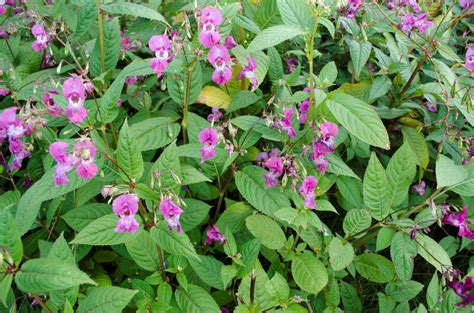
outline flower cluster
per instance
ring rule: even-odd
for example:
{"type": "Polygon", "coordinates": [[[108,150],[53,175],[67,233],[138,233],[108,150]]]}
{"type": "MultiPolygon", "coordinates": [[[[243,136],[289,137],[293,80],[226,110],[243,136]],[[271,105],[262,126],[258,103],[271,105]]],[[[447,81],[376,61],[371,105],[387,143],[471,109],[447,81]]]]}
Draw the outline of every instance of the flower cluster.
{"type": "Polygon", "coordinates": [[[465,307],[470,304],[474,302],[474,296],[471,292],[474,288],[474,277],[466,277],[464,281],[465,282],[457,281],[453,281],[448,283],[449,287],[460,297],[461,297],[462,301],[456,304],[459,307],[465,307]]]}
{"type": "Polygon", "coordinates": [[[307,176],[303,181],[298,190],[299,192],[305,199],[304,203],[306,207],[310,209],[315,209],[316,208],[315,197],[315,190],[318,184],[318,180],[313,176],[307,176]]]}
{"type": "Polygon", "coordinates": [[[348,5],[344,13],[345,13],[345,16],[350,19],[354,19],[355,15],[362,4],[362,1],[360,0],[349,0],[348,3],[348,5]]]}
{"type": "Polygon", "coordinates": [[[232,70],[230,66],[229,67],[230,61],[230,55],[227,48],[224,46],[220,44],[213,46],[210,50],[208,54],[208,59],[209,63],[213,66],[215,70],[212,74],[212,79],[216,84],[223,85],[230,81],[232,77],[232,70]]]}
{"type": "Polygon", "coordinates": [[[202,9],[200,19],[201,23],[200,28],[201,31],[199,35],[199,41],[203,46],[207,48],[211,48],[215,45],[220,41],[220,35],[218,30],[218,26],[222,23],[223,18],[221,13],[218,9],[211,7],[206,7],[202,9]]]}
{"type": "Polygon", "coordinates": [[[462,6],[462,9],[466,10],[470,10],[474,9],[474,1],[472,0],[461,0],[459,1],[461,8],[462,6]]]}
{"type": "MultiPolygon", "coordinates": [[[[77,77],[71,77],[66,80],[63,84],[62,89],[63,94],[67,101],[65,112],[71,122],[77,125],[81,124],[83,120],[87,117],[88,112],[84,105],[86,97],[86,89],[81,79],[77,77]]],[[[59,112],[59,109],[55,108],[55,112],[59,112]]]]}
{"type": "Polygon", "coordinates": [[[428,20],[428,16],[425,12],[423,14],[417,0],[395,0],[393,1],[389,1],[387,4],[388,7],[394,9],[400,9],[400,16],[402,19],[398,26],[399,29],[410,35],[414,28],[415,28],[422,33],[426,32],[427,28],[434,24],[428,20]],[[407,11],[410,7],[413,12],[402,12],[401,10],[403,7],[407,11]]]}
{"type": "Polygon", "coordinates": [[[215,225],[211,225],[207,230],[207,237],[205,241],[206,244],[210,245],[214,242],[217,241],[221,243],[221,244],[225,242],[226,241],[226,237],[220,232],[219,228],[215,225]]]}
{"type": "Polygon", "coordinates": [[[163,197],[160,202],[159,209],[163,216],[164,220],[166,220],[168,224],[168,227],[170,231],[175,227],[176,227],[177,232],[181,232],[181,230],[180,217],[183,212],[183,211],[180,207],[173,203],[171,199],[167,197],[163,197]]]}
{"type": "Polygon", "coordinates": [[[265,161],[264,166],[266,168],[270,171],[269,172],[264,174],[265,183],[267,187],[272,187],[278,184],[279,179],[280,177],[284,172],[284,168],[282,158],[279,156],[271,156],[265,161]]]}
{"type": "Polygon", "coordinates": [[[87,179],[91,179],[97,175],[98,169],[96,164],[94,163],[96,154],[96,149],[94,143],[89,139],[81,139],[74,144],[73,153],[68,153],[68,148],[69,144],[67,142],[59,141],[50,145],[49,150],[50,156],[58,163],[54,167],[55,172],[53,176],[56,185],[68,184],[69,180],[67,173],[71,171],[76,166],[77,175],[82,178],[87,179]]]}
{"type": "Polygon", "coordinates": [[[151,37],[148,44],[151,51],[155,52],[155,58],[151,59],[150,65],[151,69],[156,72],[158,78],[161,76],[168,66],[171,59],[170,46],[170,41],[166,33],[161,35],[156,35],[151,37]]]}
{"type": "Polygon", "coordinates": [[[468,226],[469,226],[466,220],[467,216],[467,211],[468,207],[466,205],[464,206],[463,207],[463,211],[459,213],[454,213],[446,214],[443,216],[442,223],[445,224],[449,224],[454,226],[458,228],[458,236],[463,237],[465,237],[473,241],[474,241],[474,231],[470,230],[468,226]]]}
{"type": "Polygon", "coordinates": [[[296,137],[296,133],[292,125],[293,109],[289,108],[285,108],[284,107],[283,112],[284,117],[276,121],[275,126],[276,127],[286,131],[289,137],[292,138],[296,137]]]}
{"type": "Polygon", "coordinates": [[[123,194],[118,197],[114,200],[112,204],[113,212],[120,218],[116,225],[115,232],[122,233],[126,232],[131,233],[135,233],[139,229],[139,225],[135,218],[135,215],[138,211],[138,197],[133,194],[123,194]]]}
{"type": "Polygon", "coordinates": [[[324,158],[327,155],[332,153],[335,147],[334,144],[334,137],[338,135],[338,129],[337,125],[331,122],[325,122],[318,125],[319,132],[319,136],[313,139],[312,143],[312,147],[313,153],[309,157],[315,164],[318,170],[323,174],[325,173],[328,165],[328,160],[324,158]]]}
{"type": "Polygon", "coordinates": [[[52,96],[54,93],[54,95],[58,95],[59,93],[54,89],[52,90],[44,93],[43,100],[43,101],[48,113],[49,114],[53,116],[61,116],[62,110],[60,106],[55,102],[52,96]]]}
{"type": "Polygon", "coordinates": [[[32,28],[31,32],[36,39],[32,44],[32,48],[38,53],[42,51],[47,49],[50,39],[47,33],[46,32],[43,24],[35,24],[32,28]]]}
{"type": "Polygon", "coordinates": [[[6,138],[8,139],[9,149],[13,157],[10,167],[11,170],[21,168],[23,159],[31,156],[28,146],[23,140],[23,138],[32,134],[35,130],[35,126],[27,122],[27,120],[18,117],[16,113],[17,109],[15,106],[4,110],[0,115],[0,146],[6,138]]]}
{"type": "Polygon", "coordinates": [[[205,128],[200,132],[198,137],[199,141],[203,145],[200,150],[201,159],[201,163],[203,163],[208,160],[212,158],[216,155],[215,150],[216,147],[218,143],[218,134],[215,128],[205,128]]]}

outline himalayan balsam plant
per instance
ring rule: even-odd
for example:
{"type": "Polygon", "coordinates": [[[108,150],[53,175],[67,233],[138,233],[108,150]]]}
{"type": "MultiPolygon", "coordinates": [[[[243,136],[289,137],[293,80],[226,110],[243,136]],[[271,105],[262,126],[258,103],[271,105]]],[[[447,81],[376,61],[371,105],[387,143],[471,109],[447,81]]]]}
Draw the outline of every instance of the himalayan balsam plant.
{"type": "Polygon", "coordinates": [[[78,312],[87,313],[144,312],[196,313],[319,312],[445,313],[472,312],[474,301],[474,91],[474,0],[152,0],[148,1],[62,0],[0,0],[0,312],[78,312]]]}

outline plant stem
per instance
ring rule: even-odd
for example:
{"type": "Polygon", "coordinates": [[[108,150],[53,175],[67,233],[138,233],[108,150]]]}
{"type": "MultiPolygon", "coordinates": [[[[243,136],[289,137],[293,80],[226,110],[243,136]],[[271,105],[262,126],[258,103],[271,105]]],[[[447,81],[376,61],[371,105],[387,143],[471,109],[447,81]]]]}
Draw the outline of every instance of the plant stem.
{"type": "Polygon", "coordinates": [[[31,297],[34,298],[41,308],[47,313],[52,313],[52,312],[47,305],[43,302],[39,296],[33,293],[30,293],[31,297]]]}
{"type": "Polygon", "coordinates": [[[400,98],[402,98],[403,94],[407,91],[410,86],[416,75],[420,70],[422,65],[423,65],[426,60],[426,56],[423,56],[419,62],[406,83],[402,89],[401,93],[400,94],[400,98]]]}
{"type": "Polygon", "coordinates": [[[185,97],[183,105],[183,116],[181,126],[182,124],[183,138],[183,143],[187,145],[187,120],[188,110],[190,99],[191,82],[194,66],[194,62],[192,62],[189,66],[188,64],[187,73],[187,82],[186,86],[185,97]]]}
{"type": "Polygon", "coordinates": [[[96,0],[96,4],[98,19],[99,36],[100,50],[100,56],[101,66],[102,72],[105,72],[105,59],[104,40],[103,21],[102,14],[100,10],[100,0],[96,0]]]}

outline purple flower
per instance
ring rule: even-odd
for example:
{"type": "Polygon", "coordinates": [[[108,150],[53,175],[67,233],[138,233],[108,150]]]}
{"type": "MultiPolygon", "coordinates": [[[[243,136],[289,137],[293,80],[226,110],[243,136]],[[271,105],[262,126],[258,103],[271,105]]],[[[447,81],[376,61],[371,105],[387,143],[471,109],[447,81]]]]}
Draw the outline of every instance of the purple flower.
{"type": "Polygon", "coordinates": [[[113,201],[112,206],[114,214],[120,217],[120,218],[116,225],[115,231],[121,233],[126,232],[130,233],[134,233],[139,229],[139,225],[134,216],[138,211],[138,196],[131,194],[123,194],[118,197],[113,201]]]}
{"type": "Polygon", "coordinates": [[[437,108],[436,104],[434,104],[428,101],[427,101],[422,104],[428,111],[433,112],[437,112],[437,108]]]}
{"type": "Polygon", "coordinates": [[[50,91],[45,93],[43,97],[43,100],[45,105],[47,109],[48,114],[52,115],[53,116],[60,116],[62,112],[62,110],[60,106],[56,104],[54,100],[51,95],[52,94],[58,95],[59,94],[56,90],[52,90],[50,91]]]}
{"type": "Polygon", "coordinates": [[[67,100],[68,104],[66,107],[66,114],[71,122],[77,125],[81,123],[87,116],[87,111],[84,107],[84,102],[86,98],[86,90],[83,83],[81,79],[76,77],[71,77],[66,80],[63,84],[62,91],[64,96],[67,100]]]}
{"type": "Polygon", "coordinates": [[[132,41],[130,36],[124,36],[124,34],[121,30],[120,34],[121,38],[120,42],[122,53],[133,50],[137,49],[137,45],[134,43],[132,41]]]}
{"type": "Polygon", "coordinates": [[[46,32],[43,24],[35,24],[32,28],[32,34],[35,36],[36,40],[32,43],[32,47],[35,51],[39,53],[43,50],[47,49],[49,40],[49,38],[46,32]]]}
{"type": "Polygon", "coordinates": [[[10,92],[11,91],[7,88],[2,88],[0,85],[0,96],[7,96],[10,92]]]}
{"type": "Polygon", "coordinates": [[[231,68],[227,65],[230,60],[230,56],[228,50],[225,46],[221,45],[214,45],[210,50],[208,54],[208,60],[215,69],[212,75],[212,80],[216,83],[220,85],[226,84],[232,77],[232,72],[231,68]]]}
{"type": "Polygon", "coordinates": [[[460,0],[459,2],[461,7],[465,10],[467,10],[474,9],[474,0],[460,0]]]}
{"type": "Polygon", "coordinates": [[[66,142],[58,141],[53,143],[52,143],[49,148],[49,153],[54,160],[59,163],[66,163],[69,156],[69,154],[67,150],[68,148],[68,143],[66,142]]]}
{"type": "Polygon", "coordinates": [[[77,169],[77,173],[79,177],[87,179],[91,179],[97,175],[98,169],[94,162],[96,154],[96,149],[94,143],[89,139],[84,139],[86,140],[81,140],[77,142],[74,146],[74,154],[78,160],[77,169]]]}
{"type": "Polygon", "coordinates": [[[303,181],[298,190],[301,195],[305,198],[305,205],[307,208],[314,209],[316,208],[315,199],[315,193],[314,191],[318,184],[318,180],[313,176],[307,176],[303,181]]]}
{"type": "Polygon", "coordinates": [[[4,0],[0,0],[0,15],[4,15],[7,12],[5,7],[4,5],[5,1],[4,0]]]}
{"type": "Polygon", "coordinates": [[[203,146],[200,150],[201,159],[201,163],[203,163],[208,160],[215,156],[215,148],[218,142],[218,134],[215,128],[205,128],[200,132],[198,137],[199,141],[203,146]]]}
{"type": "Polygon", "coordinates": [[[462,301],[456,304],[459,307],[465,307],[470,304],[474,302],[474,296],[471,292],[472,289],[474,289],[474,278],[472,277],[466,277],[464,281],[465,282],[457,281],[453,281],[448,283],[448,285],[460,298],[461,296],[462,301]]]}
{"type": "Polygon", "coordinates": [[[222,16],[221,12],[217,9],[211,7],[207,7],[202,9],[201,14],[201,24],[200,29],[201,31],[198,38],[200,43],[206,48],[210,48],[216,44],[220,41],[220,35],[217,27],[222,21],[222,16]]]}
{"type": "Polygon", "coordinates": [[[416,185],[412,185],[412,187],[411,187],[413,191],[418,193],[421,197],[422,196],[425,194],[425,190],[426,184],[424,181],[421,181],[420,183],[416,185]]]}
{"type": "Polygon", "coordinates": [[[291,74],[297,66],[298,65],[298,61],[295,57],[291,57],[286,60],[286,72],[287,74],[291,74]]]}
{"type": "MultiPolygon", "coordinates": [[[[4,39],[8,39],[8,34],[4,29],[0,27],[0,38],[4,39]]],[[[1,11],[1,7],[2,7],[0,4],[0,9],[1,11]]],[[[1,3],[1,0],[0,1],[1,3]]]]}
{"type": "Polygon", "coordinates": [[[277,122],[277,126],[282,129],[286,131],[289,137],[292,138],[296,137],[296,133],[292,125],[292,121],[291,121],[293,114],[293,110],[290,108],[284,108],[283,111],[284,117],[278,121],[277,122]]]}
{"type": "Polygon", "coordinates": [[[345,13],[346,13],[345,16],[350,19],[354,19],[355,15],[357,12],[362,3],[361,0],[349,0],[348,2],[348,6],[345,13]]]}
{"type": "Polygon", "coordinates": [[[169,63],[168,63],[171,57],[170,50],[169,52],[170,46],[170,41],[166,34],[156,35],[151,37],[148,44],[150,49],[155,53],[155,58],[152,59],[150,63],[150,68],[157,73],[157,77],[160,77],[167,67],[169,63]]]}
{"type": "Polygon", "coordinates": [[[206,244],[210,245],[215,241],[217,241],[221,243],[224,243],[226,240],[225,236],[221,233],[219,229],[216,225],[213,225],[209,227],[207,231],[207,237],[205,241],[206,244]]]}
{"type": "Polygon", "coordinates": [[[269,171],[270,172],[263,174],[265,181],[267,187],[271,187],[275,186],[278,182],[279,177],[283,174],[284,169],[282,159],[279,157],[270,157],[264,164],[264,165],[269,171]]]}
{"type": "Polygon", "coordinates": [[[76,158],[72,154],[68,153],[68,143],[59,141],[50,145],[49,149],[49,153],[51,156],[57,163],[54,167],[54,172],[53,177],[56,185],[63,185],[69,183],[69,179],[66,174],[71,171],[74,167],[76,163],[76,158]]]}
{"type": "Polygon", "coordinates": [[[469,71],[474,72],[474,45],[470,45],[467,50],[466,52],[465,59],[465,66],[469,71]]]}
{"type": "Polygon", "coordinates": [[[474,241],[474,232],[469,229],[468,226],[466,219],[467,215],[467,207],[468,209],[467,205],[463,206],[463,211],[459,213],[453,213],[444,215],[442,222],[444,224],[449,224],[454,226],[458,228],[458,236],[467,238],[474,241]]]}
{"type": "Polygon", "coordinates": [[[252,89],[255,89],[258,85],[258,83],[256,75],[254,71],[257,67],[257,65],[256,61],[253,57],[249,56],[248,58],[247,56],[248,65],[244,66],[238,75],[237,78],[239,80],[245,77],[247,79],[250,81],[252,89]]]}
{"type": "Polygon", "coordinates": [[[176,226],[177,232],[181,232],[181,226],[179,221],[180,217],[180,216],[183,212],[183,210],[172,202],[169,198],[165,197],[161,200],[159,207],[160,211],[167,222],[168,223],[168,227],[170,231],[176,226]]]}
{"type": "Polygon", "coordinates": [[[431,21],[427,20],[427,14],[422,14],[416,17],[411,13],[408,13],[408,14],[404,16],[401,23],[398,25],[399,29],[400,29],[410,35],[413,28],[417,28],[422,33],[426,32],[427,28],[433,25],[431,21]]]}
{"type": "Polygon", "coordinates": [[[237,45],[237,44],[233,37],[229,35],[229,36],[226,37],[224,42],[224,46],[228,49],[232,49],[236,47],[237,45]]]}
{"type": "Polygon", "coordinates": [[[212,113],[208,115],[207,120],[212,123],[212,122],[217,121],[223,118],[224,115],[223,114],[219,109],[220,108],[213,107],[212,109],[212,113]]]}

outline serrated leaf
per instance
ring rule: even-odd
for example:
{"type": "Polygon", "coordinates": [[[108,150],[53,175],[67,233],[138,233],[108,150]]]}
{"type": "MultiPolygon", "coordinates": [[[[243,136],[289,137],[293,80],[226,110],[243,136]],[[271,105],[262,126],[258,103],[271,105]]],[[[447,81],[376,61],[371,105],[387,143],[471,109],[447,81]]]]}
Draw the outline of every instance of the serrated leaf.
{"type": "Polygon", "coordinates": [[[249,52],[253,52],[265,49],[271,47],[275,46],[285,41],[293,38],[300,35],[304,34],[304,31],[299,27],[292,26],[286,25],[277,25],[265,29],[261,32],[254,38],[250,44],[247,49],[249,52]]]}
{"type": "Polygon", "coordinates": [[[313,28],[314,23],[312,15],[307,3],[303,0],[277,0],[278,8],[283,21],[286,25],[298,27],[302,29],[307,29],[309,30],[313,28]]]}
{"type": "Polygon", "coordinates": [[[416,174],[416,166],[412,151],[408,144],[406,142],[398,149],[392,157],[387,167],[388,191],[388,201],[393,209],[402,203],[407,196],[409,187],[416,174]]]}
{"type": "Polygon", "coordinates": [[[334,154],[329,154],[324,157],[329,161],[327,169],[328,172],[331,173],[335,174],[339,176],[346,176],[355,178],[359,180],[360,180],[360,177],[356,174],[353,171],[340,157],[334,154]]]}
{"type": "Polygon", "coordinates": [[[279,225],[275,221],[268,217],[259,214],[249,216],[246,220],[246,225],[249,230],[255,238],[259,239],[263,245],[270,249],[276,250],[281,248],[285,245],[286,241],[285,235],[279,225]]]}
{"type": "Polygon", "coordinates": [[[181,128],[179,124],[175,123],[171,123],[170,119],[166,117],[158,117],[154,118],[150,118],[130,126],[130,131],[134,139],[136,140],[138,148],[142,151],[154,150],[165,146],[171,143],[178,135],[181,128]]]}
{"type": "Polygon", "coordinates": [[[283,141],[283,137],[281,133],[274,129],[267,127],[265,120],[256,116],[251,116],[243,115],[245,116],[240,116],[232,119],[231,122],[232,124],[245,131],[251,130],[257,132],[261,134],[263,138],[274,141],[283,141]]]}
{"type": "MultiPolygon", "coordinates": [[[[143,160],[137,140],[134,137],[128,125],[127,121],[125,121],[120,131],[116,154],[117,154],[117,162],[121,169],[127,174],[126,178],[137,180],[140,178],[143,173],[144,169],[144,165],[143,160]]],[[[120,172],[122,175],[124,174],[120,172]]]]}
{"type": "MultiPolygon", "coordinates": [[[[202,88],[203,80],[202,70],[200,64],[196,62],[196,64],[192,70],[191,75],[188,69],[184,66],[180,67],[180,71],[176,73],[170,73],[166,75],[166,82],[170,96],[171,96],[172,100],[181,105],[183,105],[186,99],[186,93],[189,77],[191,77],[190,81],[189,98],[189,105],[195,102],[200,93],[202,88]]],[[[176,59],[175,59],[177,63],[181,59],[176,59]]]]}
{"type": "Polygon", "coordinates": [[[390,250],[391,258],[395,268],[396,273],[401,280],[410,280],[412,276],[414,265],[414,259],[417,254],[417,248],[415,242],[411,240],[409,236],[402,232],[397,232],[394,236],[391,243],[390,250]]]}
{"type": "Polygon", "coordinates": [[[254,93],[247,90],[242,90],[233,96],[227,109],[226,114],[233,112],[251,105],[258,101],[261,98],[254,93]]]}
{"type": "Polygon", "coordinates": [[[344,243],[340,238],[334,237],[329,244],[328,249],[330,260],[331,267],[336,271],[342,270],[351,264],[354,258],[354,249],[350,243],[346,242],[344,243]]]}
{"type": "Polygon", "coordinates": [[[103,245],[113,245],[122,244],[134,239],[138,236],[142,228],[135,233],[119,233],[115,232],[115,228],[118,221],[119,217],[114,214],[108,214],[97,219],[92,222],[77,234],[75,238],[71,243],[75,244],[94,245],[102,246],[103,245]]]}
{"type": "Polygon", "coordinates": [[[102,68],[101,59],[101,44],[99,38],[96,39],[96,44],[91,52],[89,64],[90,64],[90,72],[93,77],[99,76],[102,72],[102,70],[108,71],[114,69],[119,59],[120,49],[121,49],[120,42],[121,39],[120,34],[120,26],[117,18],[110,20],[103,18],[103,40],[104,62],[104,69],[102,68]]]}
{"type": "Polygon", "coordinates": [[[329,94],[326,104],[330,111],[343,126],[352,134],[364,142],[374,146],[386,149],[390,149],[390,144],[387,132],[382,122],[374,109],[365,102],[349,95],[339,92],[334,92],[329,94]]]}
{"type": "Polygon", "coordinates": [[[205,290],[200,287],[190,284],[188,284],[187,292],[182,288],[178,288],[175,293],[176,301],[179,307],[183,312],[192,313],[200,313],[204,312],[209,313],[220,313],[220,309],[215,301],[205,290]]]}
{"type": "Polygon", "coordinates": [[[351,58],[355,71],[356,77],[359,77],[360,73],[367,62],[369,58],[372,48],[372,44],[369,42],[364,42],[360,43],[354,39],[349,42],[349,47],[351,58]]]}
{"type": "Polygon", "coordinates": [[[85,299],[81,301],[77,311],[79,313],[118,313],[122,312],[127,305],[138,291],[112,286],[104,286],[102,287],[97,287],[90,289],[89,293],[85,299]]]}
{"type": "Polygon", "coordinates": [[[325,267],[323,263],[315,257],[306,253],[301,255],[297,256],[292,259],[291,268],[292,275],[296,283],[302,290],[315,294],[319,293],[328,283],[328,275],[325,267]]]}
{"type": "Polygon", "coordinates": [[[467,170],[461,165],[455,165],[454,161],[443,155],[440,155],[436,163],[435,173],[436,173],[437,188],[452,186],[460,183],[464,181],[469,175],[467,170]]]}
{"type": "Polygon", "coordinates": [[[135,238],[125,243],[127,250],[131,256],[134,261],[141,267],[146,270],[151,271],[156,271],[160,269],[160,262],[158,254],[157,249],[156,243],[152,240],[150,234],[146,231],[141,231],[135,238]]]}
{"type": "Polygon", "coordinates": [[[79,270],[75,265],[65,261],[54,260],[50,259],[34,259],[26,262],[21,266],[21,271],[16,274],[15,281],[18,288],[25,292],[44,292],[64,289],[82,284],[96,284],[87,274],[79,270]]]}
{"type": "Polygon", "coordinates": [[[112,206],[104,203],[90,203],[83,206],[73,209],[69,211],[64,215],[62,217],[70,227],[76,231],[80,231],[92,222],[97,219],[112,212],[112,206]]]}
{"type": "Polygon", "coordinates": [[[364,202],[370,210],[371,216],[375,219],[380,221],[386,217],[389,213],[389,206],[387,192],[387,176],[385,170],[373,151],[365,173],[363,183],[363,190],[364,202]]]}
{"type": "Polygon", "coordinates": [[[15,264],[19,264],[22,259],[23,255],[23,246],[17,225],[14,222],[13,217],[7,209],[0,210],[0,246],[2,249],[2,254],[5,259],[6,253],[11,257],[15,264]]]}
{"type": "Polygon", "coordinates": [[[369,253],[365,253],[355,257],[354,261],[357,271],[365,278],[370,281],[378,283],[386,283],[393,279],[395,273],[393,264],[389,260],[382,256],[377,254],[369,253]]]}
{"type": "Polygon", "coordinates": [[[349,284],[345,282],[341,282],[340,285],[341,296],[344,307],[345,310],[349,313],[358,313],[362,312],[362,305],[359,297],[354,287],[353,287],[349,284]]]}
{"type": "Polygon", "coordinates": [[[465,166],[468,172],[468,177],[463,181],[457,184],[452,190],[458,194],[464,196],[470,197],[474,196],[474,163],[472,162],[465,166]]]}
{"type": "Polygon", "coordinates": [[[428,168],[429,160],[429,152],[427,144],[425,139],[422,133],[413,128],[405,126],[401,126],[404,142],[407,142],[412,150],[417,162],[417,165],[424,169],[428,168]]]}
{"type": "Polygon", "coordinates": [[[199,95],[196,100],[196,102],[207,105],[207,106],[215,108],[220,108],[226,110],[231,102],[231,98],[226,92],[221,89],[217,87],[211,86],[205,86],[201,91],[199,95]]]}
{"type": "Polygon", "coordinates": [[[291,207],[288,198],[277,190],[277,188],[269,188],[265,186],[264,177],[263,179],[264,170],[258,167],[248,166],[235,174],[235,182],[239,191],[246,200],[254,207],[261,212],[271,216],[280,208],[291,207]]]}
{"type": "Polygon", "coordinates": [[[186,234],[183,232],[179,233],[175,230],[169,231],[166,221],[161,221],[154,227],[150,231],[151,238],[164,250],[172,255],[189,257],[193,258],[198,259],[198,255],[197,255],[193,245],[186,234]]]}
{"type": "Polygon", "coordinates": [[[209,211],[211,206],[204,202],[196,199],[190,199],[183,199],[186,205],[183,209],[184,211],[180,218],[180,221],[183,231],[187,232],[195,228],[201,224],[209,215],[209,211]]]}
{"type": "Polygon", "coordinates": [[[371,225],[371,218],[370,214],[367,210],[363,209],[351,209],[347,214],[344,219],[343,224],[343,228],[346,235],[350,235],[355,234],[367,228],[371,225]]]}
{"type": "Polygon", "coordinates": [[[146,18],[151,20],[155,20],[163,23],[169,26],[169,25],[163,16],[158,12],[154,10],[147,6],[134,3],[124,2],[120,2],[118,3],[110,3],[101,6],[101,9],[106,12],[113,14],[123,14],[146,18]]]}
{"type": "Polygon", "coordinates": [[[181,169],[178,151],[175,142],[166,147],[163,151],[156,162],[153,165],[150,170],[152,173],[159,169],[160,173],[160,180],[162,187],[168,188],[173,187],[179,186],[175,178],[181,178],[181,169]]]}
{"type": "Polygon", "coordinates": [[[77,19],[77,24],[76,29],[74,35],[77,38],[81,38],[86,34],[92,29],[97,29],[97,9],[95,3],[92,1],[87,1],[80,7],[77,19]]]}
{"type": "Polygon", "coordinates": [[[210,179],[200,171],[194,167],[185,163],[180,164],[181,170],[181,184],[184,185],[188,185],[203,182],[212,182],[212,180],[210,179]]]}
{"type": "Polygon", "coordinates": [[[411,300],[419,294],[423,288],[423,284],[416,281],[407,280],[409,281],[402,281],[392,282],[388,284],[385,289],[385,293],[389,296],[393,297],[394,300],[398,302],[402,302],[411,300]]]}
{"type": "Polygon", "coordinates": [[[428,236],[418,233],[415,239],[417,243],[418,252],[425,260],[436,268],[440,273],[444,273],[447,269],[452,268],[452,264],[451,260],[449,256],[443,247],[438,244],[438,243],[428,236]]]}
{"type": "Polygon", "coordinates": [[[225,287],[221,278],[221,272],[224,265],[222,262],[211,256],[199,255],[197,259],[192,258],[189,261],[192,268],[196,273],[202,281],[211,287],[221,290],[225,287]]]}

